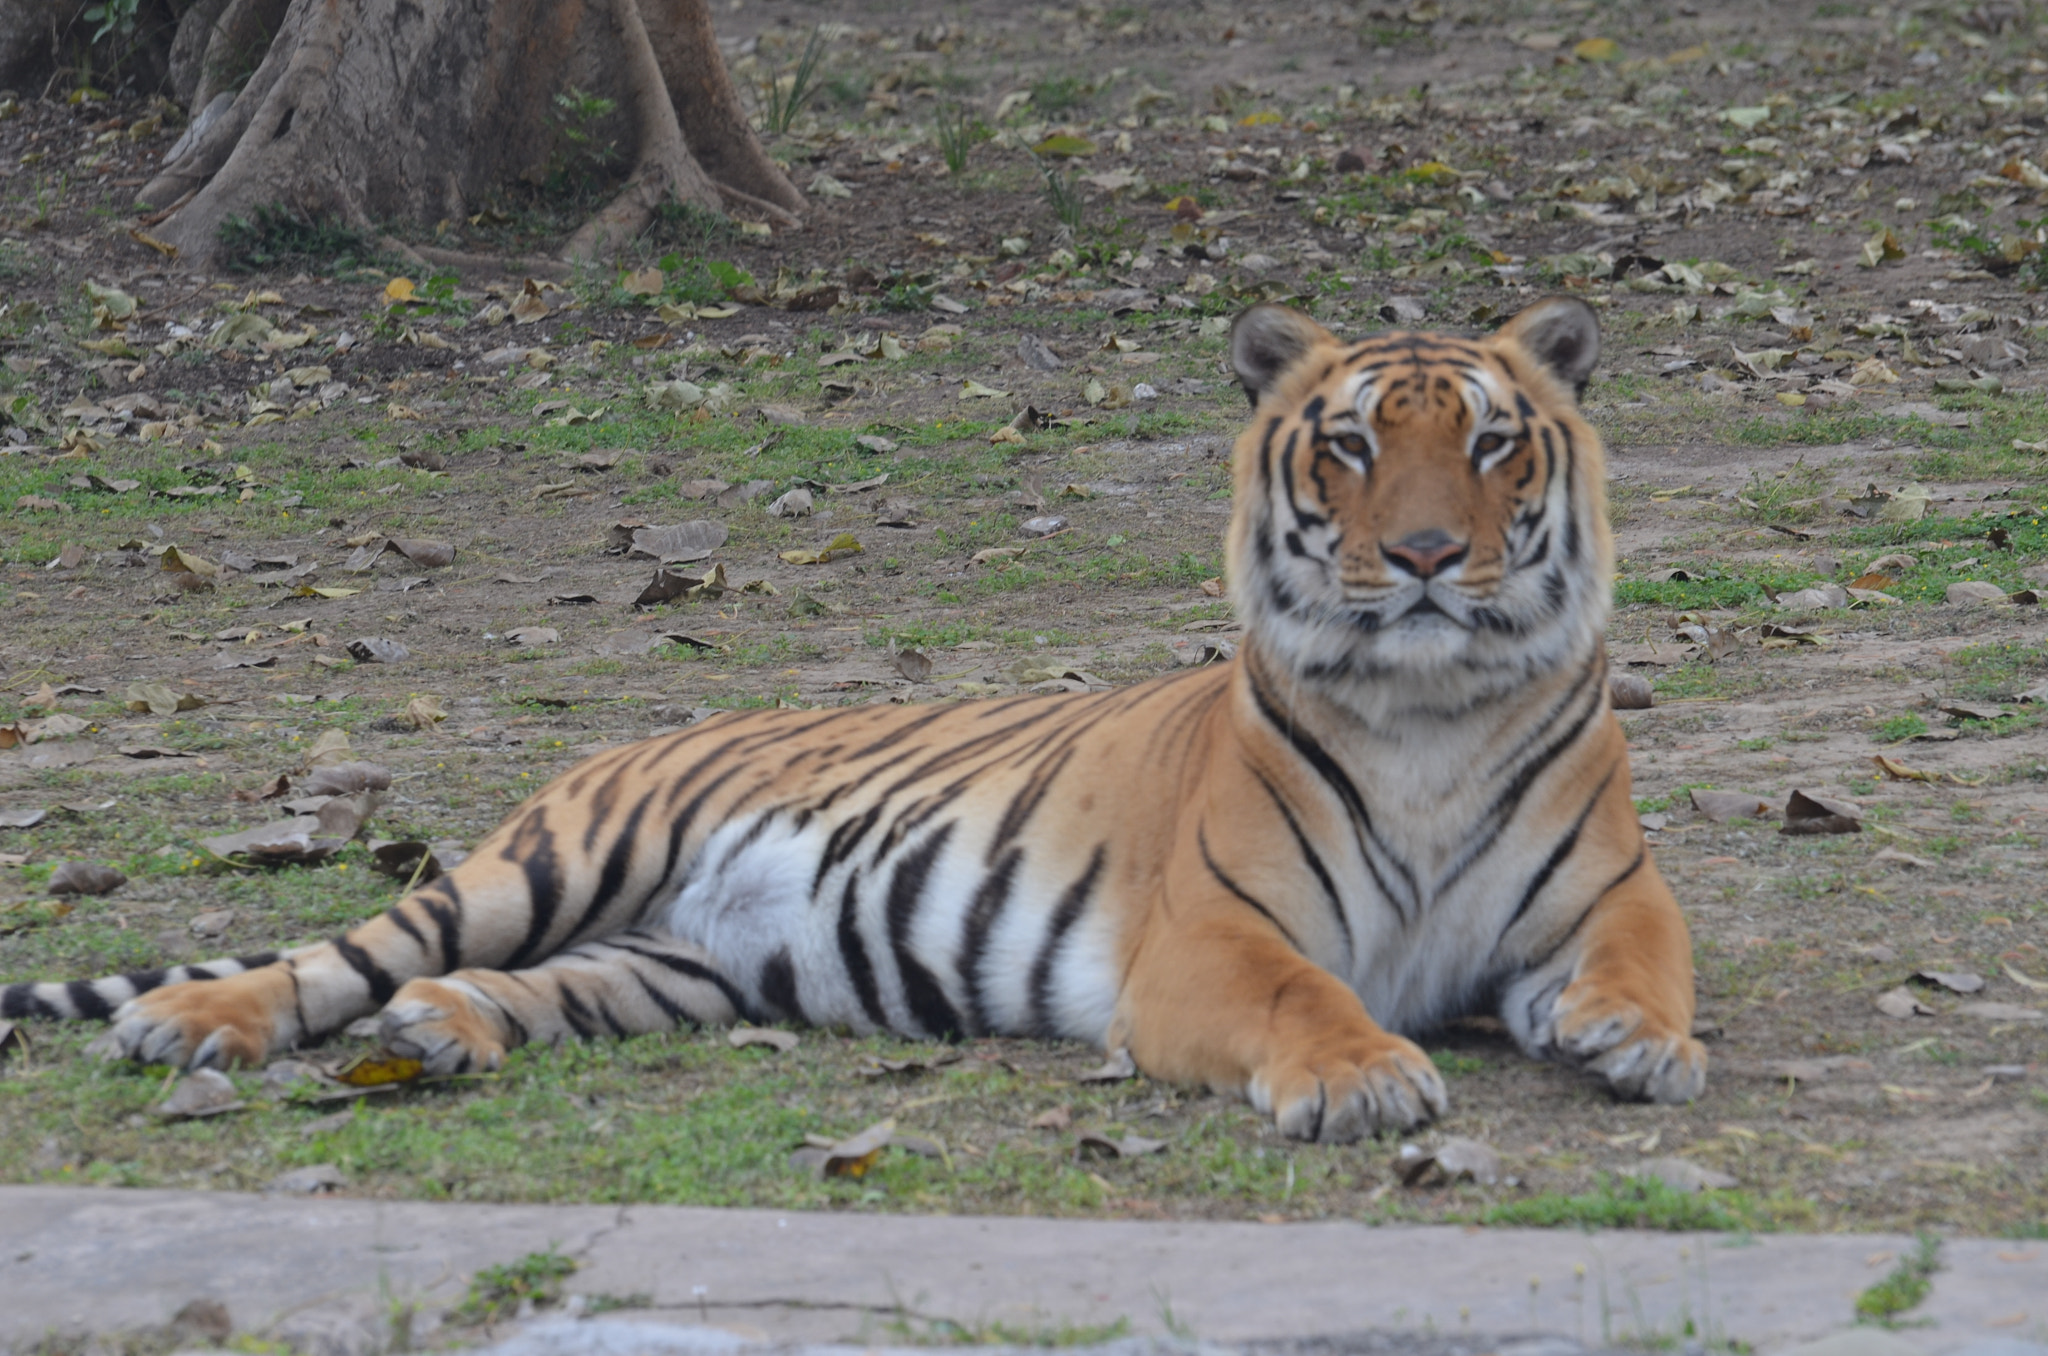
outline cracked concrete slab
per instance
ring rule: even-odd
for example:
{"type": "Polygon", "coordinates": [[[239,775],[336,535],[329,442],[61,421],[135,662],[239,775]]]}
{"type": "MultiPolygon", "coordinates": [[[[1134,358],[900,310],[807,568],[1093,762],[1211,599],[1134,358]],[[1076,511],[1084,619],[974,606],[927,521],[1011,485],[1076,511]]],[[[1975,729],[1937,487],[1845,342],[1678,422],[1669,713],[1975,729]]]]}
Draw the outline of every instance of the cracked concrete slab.
{"type": "MultiPolygon", "coordinates": [[[[649,1317],[713,1326],[780,1343],[888,1342],[898,1321],[947,1320],[975,1330],[999,1322],[1025,1329],[1127,1323],[1132,1334],[1240,1344],[1378,1331],[1558,1334],[1585,1345],[1695,1335],[1743,1342],[1769,1356],[1848,1328],[1855,1298],[1911,1246],[1903,1237],[1558,1232],[1444,1227],[878,1216],[644,1206],[455,1204],[50,1187],[0,1187],[0,1349],[18,1349],[52,1331],[108,1332],[164,1322],[196,1297],[223,1301],[240,1331],[275,1334],[296,1315],[398,1301],[430,1316],[460,1300],[474,1271],[553,1246],[582,1263],[565,1288],[572,1296],[628,1298],[649,1317]]],[[[1930,1296],[1902,1336],[1922,1353],[1947,1353],[1988,1338],[2048,1342],[2048,1242],[1950,1240],[1930,1296]]]]}

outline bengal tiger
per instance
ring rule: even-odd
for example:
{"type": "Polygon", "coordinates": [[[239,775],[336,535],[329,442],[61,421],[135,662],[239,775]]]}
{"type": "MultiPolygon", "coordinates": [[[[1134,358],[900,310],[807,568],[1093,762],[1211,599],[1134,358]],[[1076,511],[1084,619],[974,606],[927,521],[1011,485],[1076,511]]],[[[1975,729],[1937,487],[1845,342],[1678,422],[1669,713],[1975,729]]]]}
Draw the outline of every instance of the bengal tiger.
{"type": "Polygon", "coordinates": [[[990,1035],[1071,1038],[1125,1051],[1147,1075],[1242,1094],[1291,1137],[1332,1143],[1418,1123],[1446,1110],[1444,1080],[1410,1036],[1463,1013],[1494,1012],[1526,1053],[1590,1068],[1623,1096],[1679,1103],[1704,1089],[1687,926],[1643,843],[1622,732],[1610,708],[1603,638],[1613,571],[1601,441],[1577,407],[1600,347],[1596,315],[1579,300],[1552,297],[1482,339],[1396,331],[1349,343],[1285,306],[1256,305],[1233,324],[1230,359],[1255,411],[1236,444],[1227,576],[1245,637],[1234,659],[1105,693],[734,714],[590,757],[531,798],[459,865],[335,940],[283,953],[72,984],[20,984],[3,991],[6,1016],[112,1018],[101,1052],[195,1067],[261,1062],[380,1009],[383,1045],[440,1073],[496,1068],[514,1046],[754,1020],[944,1039],[990,1035]]]}

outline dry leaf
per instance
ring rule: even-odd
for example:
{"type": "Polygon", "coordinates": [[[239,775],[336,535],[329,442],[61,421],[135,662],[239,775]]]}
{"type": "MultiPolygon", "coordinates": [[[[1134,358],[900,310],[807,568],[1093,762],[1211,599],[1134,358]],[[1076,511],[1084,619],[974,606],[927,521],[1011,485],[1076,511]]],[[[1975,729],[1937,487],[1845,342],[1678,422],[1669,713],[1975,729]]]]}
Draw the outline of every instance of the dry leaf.
{"type": "Polygon", "coordinates": [[[420,1060],[396,1055],[388,1052],[358,1056],[332,1071],[329,1076],[338,1082],[353,1087],[375,1087],[410,1082],[419,1078],[425,1069],[420,1060]]]}
{"type": "Polygon", "coordinates": [[[894,1136],[896,1121],[891,1117],[870,1126],[858,1134],[835,1144],[826,1150],[820,1165],[821,1176],[862,1178],[872,1169],[894,1136]]]}
{"type": "Polygon", "coordinates": [[[1874,1003],[1880,1012],[1890,1017],[1903,1019],[1918,1016],[1935,1016],[1935,1010],[1922,1002],[1904,987],[1897,987],[1879,996],[1874,1003]]]}
{"type": "Polygon", "coordinates": [[[1058,1131],[1064,1131],[1070,1127],[1072,1120],[1071,1110],[1068,1106],[1062,1105],[1042,1113],[1027,1123],[1028,1128],[1058,1131]]]}
{"type": "Polygon", "coordinates": [[[1083,1132],[1076,1138],[1075,1157],[1077,1161],[1092,1157],[1117,1159],[1141,1157],[1164,1152],[1168,1146],[1168,1141],[1130,1135],[1118,1140],[1099,1132],[1083,1132]]]}
{"type": "Polygon", "coordinates": [[[860,552],[864,549],[859,541],[850,533],[840,533],[825,546],[816,550],[800,549],[781,552],[779,558],[787,564],[823,564],[840,557],[860,552]]]}
{"type": "Polygon", "coordinates": [[[218,1070],[199,1069],[181,1078],[166,1101],[151,1109],[153,1113],[166,1119],[193,1119],[207,1117],[240,1109],[246,1105],[240,1100],[232,1081],[218,1070]]]}
{"type": "Polygon", "coordinates": [[[1690,793],[1692,807],[1716,823],[1725,823],[1737,818],[1759,819],[1773,816],[1776,812],[1768,801],[1748,793],[1694,788],[1690,793]]]}
{"type": "Polygon", "coordinates": [[[801,1039],[797,1033],[778,1029],[753,1027],[736,1027],[729,1031],[727,1041],[733,1048],[744,1048],[752,1046],[767,1046],[779,1053],[785,1053],[798,1047],[801,1039]]]}
{"type": "Polygon", "coordinates": [[[1795,788],[1790,794],[1785,809],[1785,821],[1780,830],[1781,834],[1798,835],[1853,833],[1862,831],[1863,810],[1854,803],[1795,788]]]}
{"type": "Polygon", "coordinates": [[[900,675],[914,683],[922,683],[928,680],[935,665],[929,655],[917,649],[903,649],[892,655],[892,665],[900,675]]]}
{"type": "Polygon", "coordinates": [[[1077,1076],[1076,1082],[1086,1084],[1117,1082],[1132,1079],[1138,1076],[1138,1071],[1127,1048],[1119,1047],[1108,1054],[1106,1061],[1101,1065],[1077,1076]]]}
{"type": "Polygon", "coordinates": [[[104,895],[119,889],[128,879],[121,870],[105,865],[73,861],[64,863],[52,873],[46,888],[53,894],[104,895]]]}
{"type": "Polygon", "coordinates": [[[1500,1176],[1500,1164],[1497,1152],[1483,1142],[1465,1138],[1450,1138],[1434,1149],[1426,1149],[1413,1144],[1402,1144],[1396,1156],[1393,1167],[1404,1185],[1446,1184],[1465,1178],[1486,1186],[1497,1183],[1500,1176]]]}
{"type": "Polygon", "coordinates": [[[1985,980],[1977,974],[1963,971],[1941,971],[1929,969],[1917,970],[1915,977],[1959,994],[1969,994],[1981,991],[1985,986],[1985,980]]]}

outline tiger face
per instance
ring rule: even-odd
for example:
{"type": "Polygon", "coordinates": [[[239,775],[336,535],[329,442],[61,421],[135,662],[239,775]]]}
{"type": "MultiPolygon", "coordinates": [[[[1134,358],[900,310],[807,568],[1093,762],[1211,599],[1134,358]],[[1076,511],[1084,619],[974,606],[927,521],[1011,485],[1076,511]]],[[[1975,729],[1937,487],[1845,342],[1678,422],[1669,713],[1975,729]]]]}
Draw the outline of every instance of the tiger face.
{"type": "Polygon", "coordinates": [[[1254,420],[1236,446],[1237,513],[1231,531],[1229,570],[1238,611],[1283,667],[1305,680],[1414,679],[1402,686],[1422,707],[1453,710],[1587,653],[1603,631],[1609,605],[1612,547],[1605,519],[1602,445],[1575,403],[1599,352],[1598,324],[1589,306],[1554,297],[1523,311],[1498,333],[1480,340],[1399,331],[1348,344],[1291,308],[1265,304],[1247,311],[1232,329],[1232,362],[1255,406],[1254,420]]]}

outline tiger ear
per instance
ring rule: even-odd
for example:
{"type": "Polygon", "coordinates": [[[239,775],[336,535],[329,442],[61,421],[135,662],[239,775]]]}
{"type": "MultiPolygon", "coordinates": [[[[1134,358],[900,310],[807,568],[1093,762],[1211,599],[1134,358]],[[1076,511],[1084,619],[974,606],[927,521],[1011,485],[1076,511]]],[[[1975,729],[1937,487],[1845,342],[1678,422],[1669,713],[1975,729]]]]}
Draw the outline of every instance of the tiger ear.
{"type": "Polygon", "coordinates": [[[1327,330],[1299,311],[1279,304],[1263,303],[1243,311],[1233,323],[1230,339],[1231,360],[1236,374],[1252,405],[1319,341],[1331,338],[1327,330]]]}
{"type": "Polygon", "coordinates": [[[1579,298],[1555,296],[1537,302],[1515,314],[1499,332],[1515,342],[1577,395],[1581,397],[1601,352],[1599,325],[1595,310],[1579,298]]]}

